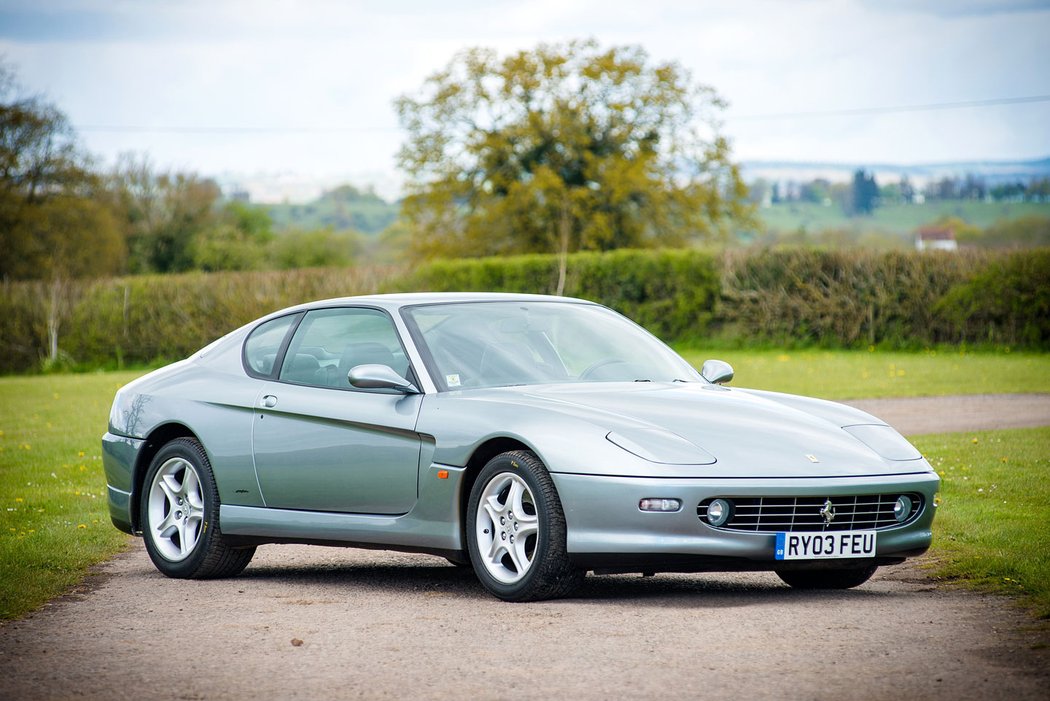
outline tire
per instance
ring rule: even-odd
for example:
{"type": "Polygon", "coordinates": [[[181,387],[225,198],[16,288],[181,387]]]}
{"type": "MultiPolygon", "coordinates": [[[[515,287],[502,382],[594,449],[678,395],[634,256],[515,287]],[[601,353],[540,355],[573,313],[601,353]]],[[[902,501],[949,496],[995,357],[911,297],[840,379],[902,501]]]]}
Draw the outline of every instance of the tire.
{"type": "Polygon", "coordinates": [[[847,589],[859,586],[869,580],[877,570],[876,566],[872,565],[867,567],[843,569],[787,570],[779,570],[775,573],[786,583],[794,588],[803,589],[847,589]]]}
{"type": "Polygon", "coordinates": [[[476,575],[487,590],[504,601],[519,602],[558,598],[569,595],[583,580],[585,573],[573,567],[566,550],[566,524],[560,500],[551,477],[539,459],[528,451],[511,451],[496,456],[480,472],[471,491],[466,521],[468,550],[476,575]]]}
{"type": "Polygon", "coordinates": [[[146,474],[140,501],[140,521],[147,551],[156,568],[168,577],[198,579],[228,577],[238,574],[248,565],[254,554],[255,547],[234,548],[226,542],[219,527],[219,497],[211,465],[201,444],[193,438],[177,438],[164,445],[154,458],[146,474]]]}
{"type": "Polygon", "coordinates": [[[446,556],[445,558],[448,563],[457,568],[468,568],[473,567],[468,556],[446,556]]]}

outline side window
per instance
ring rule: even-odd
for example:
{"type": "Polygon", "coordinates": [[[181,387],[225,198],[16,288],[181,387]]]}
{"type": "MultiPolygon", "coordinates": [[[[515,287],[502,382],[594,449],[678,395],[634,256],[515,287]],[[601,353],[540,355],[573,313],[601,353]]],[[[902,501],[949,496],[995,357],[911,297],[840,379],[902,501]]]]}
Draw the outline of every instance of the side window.
{"type": "Polygon", "coordinates": [[[243,363],[246,370],[250,375],[262,377],[271,377],[274,371],[274,366],[281,346],[290,329],[299,318],[300,314],[292,314],[269,321],[255,328],[245,341],[243,353],[243,363]]]}
{"type": "Polygon", "coordinates": [[[409,366],[392,321],[385,313],[373,309],[353,308],[337,308],[309,311],[292,338],[282,366],[279,379],[286,382],[332,388],[351,389],[347,376],[351,368],[364,364],[380,364],[388,366],[403,377],[408,378],[409,366]]]}

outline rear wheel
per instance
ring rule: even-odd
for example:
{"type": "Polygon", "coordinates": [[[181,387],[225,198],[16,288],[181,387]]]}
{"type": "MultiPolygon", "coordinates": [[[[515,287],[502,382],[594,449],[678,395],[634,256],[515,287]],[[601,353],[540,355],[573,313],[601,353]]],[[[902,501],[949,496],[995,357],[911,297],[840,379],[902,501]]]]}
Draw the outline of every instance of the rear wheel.
{"type": "Polygon", "coordinates": [[[255,547],[233,548],[222,536],[218,522],[219,498],[210,463],[201,444],[193,438],[178,438],[165,445],[154,458],[146,475],[140,505],[141,522],[147,551],[155,566],[165,575],[176,578],[216,578],[236,575],[247,566],[255,552],[255,547]]]}
{"type": "Polygon", "coordinates": [[[563,597],[572,592],[583,579],[585,573],[573,567],[566,551],[566,526],[561,503],[551,477],[539,459],[528,451],[511,451],[496,456],[482,470],[472,489],[468,505],[467,536],[470,558],[478,578],[488,591],[504,601],[530,601],[563,597]]]}
{"type": "Polygon", "coordinates": [[[848,589],[861,585],[870,579],[877,569],[875,565],[859,568],[835,569],[796,570],[779,570],[775,573],[786,583],[794,588],[805,589],[848,589]]]}

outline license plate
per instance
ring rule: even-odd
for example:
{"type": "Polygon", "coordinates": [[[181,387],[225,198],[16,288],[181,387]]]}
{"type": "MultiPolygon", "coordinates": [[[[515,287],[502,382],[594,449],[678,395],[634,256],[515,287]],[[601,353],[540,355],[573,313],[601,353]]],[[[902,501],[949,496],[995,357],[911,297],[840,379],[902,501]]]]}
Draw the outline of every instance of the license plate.
{"type": "Polygon", "coordinates": [[[846,531],[829,533],[776,533],[775,560],[796,560],[846,558],[861,558],[874,557],[876,553],[876,531],[846,531]]]}

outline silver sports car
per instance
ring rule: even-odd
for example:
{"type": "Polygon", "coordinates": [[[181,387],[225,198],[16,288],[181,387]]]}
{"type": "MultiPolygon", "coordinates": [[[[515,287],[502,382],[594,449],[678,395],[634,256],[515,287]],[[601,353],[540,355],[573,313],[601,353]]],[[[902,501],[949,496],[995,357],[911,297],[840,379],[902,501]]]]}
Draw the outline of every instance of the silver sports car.
{"type": "Polygon", "coordinates": [[[700,373],[652,335],[606,307],[580,300],[545,296],[489,294],[410,294],[325,300],[282,310],[236,330],[188,358],[130,383],[116,394],[102,446],[111,515],[117,528],[142,536],[157,569],[174,578],[230,577],[245,569],[259,544],[290,542],[391,549],[436,554],[473,569],[485,588],[501,600],[520,601],[566,596],[588,573],[771,570],[795,588],[847,588],[862,584],[881,566],[923,553],[929,545],[939,478],[916,449],[892,428],[869,414],[836,403],[790,395],[725,387],[734,372],[724,361],[706,361],[700,373]]]}

